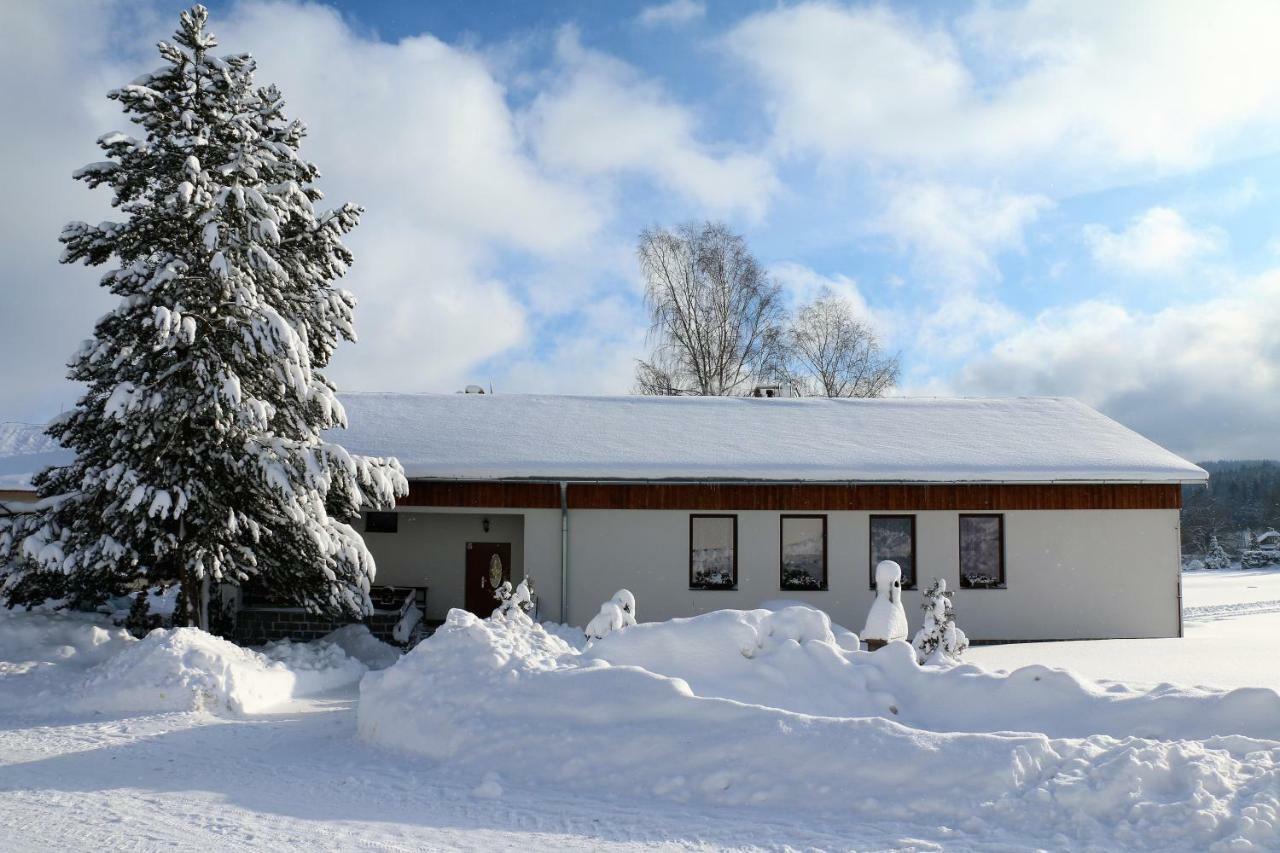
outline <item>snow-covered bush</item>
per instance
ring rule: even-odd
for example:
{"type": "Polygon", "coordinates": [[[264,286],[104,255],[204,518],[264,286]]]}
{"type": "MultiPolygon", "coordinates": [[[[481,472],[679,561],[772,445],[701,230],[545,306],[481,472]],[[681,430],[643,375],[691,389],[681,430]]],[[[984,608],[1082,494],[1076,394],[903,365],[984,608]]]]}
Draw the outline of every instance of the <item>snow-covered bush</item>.
{"type": "Polygon", "coordinates": [[[1192,559],[1187,561],[1184,567],[1184,571],[1201,571],[1205,569],[1205,565],[1203,561],[1199,559],[1192,559]]]}
{"type": "Polygon", "coordinates": [[[933,583],[923,594],[922,608],[925,614],[922,628],[916,634],[912,642],[921,663],[944,664],[956,661],[968,647],[968,641],[964,632],[956,626],[951,592],[947,590],[945,579],[935,578],[933,583]]]}
{"type": "Polygon", "coordinates": [[[1204,568],[1211,570],[1224,570],[1230,568],[1231,564],[1231,560],[1225,549],[1220,543],[1216,535],[1211,536],[1209,547],[1204,560],[1204,568]]]}
{"type": "Polygon", "coordinates": [[[637,621],[635,617],[636,603],[634,595],[625,588],[617,591],[609,601],[602,604],[599,612],[585,627],[584,632],[589,640],[597,640],[626,627],[636,625],[637,621]]]}
{"type": "Polygon", "coordinates": [[[514,612],[518,612],[527,616],[531,619],[535,606],[535,601],[532,578],[526,577],[513,589],[509,581],[505,581],[494,590],[494,597],[500,603],[492,616],[508,617],[514,612]]]}
{"type": "Polygon", "coordinates": [[[625,619],[622,609],[613,600],[602,604],[599,612],[588,623],[584,630],[585,635],[592,640],[602,639],[611,633],[622,629],[625,625],[625,619]]]}
{"type": "Polygon", "coordinates": [[[862,640],[879,644],[895,640],[905,640],[908,635],[908,625],[904,608],[901,601],[901,567],[895,561],[883,560],[876,567],[876,595],[861,635],[862,640]]]}
{"type": "Polygon", "coordinates": [[[636,613],[636,601],[634,595],[629,590],[624,588],[617,591],[614,595],[611,600],[614,604],[618,605],[623,614],[624,627],[637,624],[636,613]]]}

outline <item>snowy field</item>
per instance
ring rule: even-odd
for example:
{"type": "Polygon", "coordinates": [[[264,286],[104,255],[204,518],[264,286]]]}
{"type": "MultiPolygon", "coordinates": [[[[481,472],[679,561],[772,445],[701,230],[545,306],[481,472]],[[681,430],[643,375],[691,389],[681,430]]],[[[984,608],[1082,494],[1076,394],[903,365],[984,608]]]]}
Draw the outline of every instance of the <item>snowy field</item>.
{"type": "Polygon", "coordinates": [[[459,617],[395,666],[389,649],[354,629],[326,642],[244,651],[191,631],[161,632],[139,642],[80,617],[0,614],[0,823],[4,850],[305,849],[918,849],[1280,849],[1280,696],[1265,688],[1228,692],[1211,688],[1276,687],[1280,572],[1224,572],[1186,575],[1187,640],[1040,644],[975,649],[952,671],[917,668],[901,646],[870,654],[849,650],[850,637],[812,611],[724,611],[695,619],[629,628],[580,653],[575,635],[459,617]],[[1069,667],[1097,684],[1041,665],[1069,667]]]}
{"type": "Polygon", "coordinates": [[[989,668],[1013,668],[1037,663],[1066,668],[1092,679],[1107,679],[1149,686],[1163,682],[1224,688],[1264,686],[1280,691],[1280,571],[1274,570],[1189,572],[1183,574],[1184,638],[1010,645],[971,648],[965,659],[989,668]]]}

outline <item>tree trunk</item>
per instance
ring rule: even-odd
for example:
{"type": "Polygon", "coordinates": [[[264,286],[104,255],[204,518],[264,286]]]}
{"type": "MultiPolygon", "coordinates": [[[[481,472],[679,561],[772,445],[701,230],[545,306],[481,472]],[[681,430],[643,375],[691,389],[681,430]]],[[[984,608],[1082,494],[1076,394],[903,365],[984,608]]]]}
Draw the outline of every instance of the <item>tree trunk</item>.
{"type": "Polygon", "coordinates": [[[209,631],[209,625],[210,580],[206,574],[201,580],[200,587],[200,606],[199,610],[200,622],[199,626],[202,630],[209,631]]]}

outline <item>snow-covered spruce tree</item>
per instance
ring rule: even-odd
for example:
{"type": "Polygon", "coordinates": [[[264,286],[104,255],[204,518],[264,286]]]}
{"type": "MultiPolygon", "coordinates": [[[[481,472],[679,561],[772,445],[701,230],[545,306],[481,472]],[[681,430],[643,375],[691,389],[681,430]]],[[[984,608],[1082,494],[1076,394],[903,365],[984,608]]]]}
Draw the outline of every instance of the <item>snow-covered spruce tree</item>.
{"type": "Polygon", "coordinates": [[[954,607],[944,579],[936,578],[923,595],[922,608],[925,613],[923,625],[912,640],[921,663],[947,663],[957,660],[968,647],[967,637],[955,624],[954,607]]]}
{"type": "Polygon", "coordinates": [[[63,262],[118,263],[101,281],[119,300],[70,362],[69,377],[88,386],[73,411],[50,426],[48,433],[77,454],[75,462],[37,476],[43,511],[11,520],[0,535],[1,594],[11,606],[60,590],[70,603],[89,604],[145,581],[182,583],[185,614],[175,614],[175,623],[206,625],[209,584],[258,579],[268,591],[315,611],[361,616],[372,608],[367,593],[376,567],[360,536],[348,523],[363,506],[386,507],[408,488],[398,461],[353,456],[320,438],[321,431],[346,424],[334,387],[320,374],[340,340],[354,341],[352,294],[332,286],[353,259],[339,238],[357,224],[360,208],[349,205],[318,215],[317,169],[297,156],[305,126],[285,118],[279,90],[253,86],[254,60],[246,54],[216,58],[203,6],[183,13],[175,44],[159,43],[164,66],[109,94],[145,133],[141,139],[113,132],[98,140],[110,159],[81,169],[74,176],[92,186],[108,185],[124,218],[95,225],[73,222],[62,232],[63,262]]]}
{"type": "Polygon", "coordinates": [[[1205,568],[1213,570],[1223,570],[1229,568],[1231,564],[1231,560],[1225,549],[1218,540],[1215,533],[1211,538],[1204,562],[1205,568]]]}

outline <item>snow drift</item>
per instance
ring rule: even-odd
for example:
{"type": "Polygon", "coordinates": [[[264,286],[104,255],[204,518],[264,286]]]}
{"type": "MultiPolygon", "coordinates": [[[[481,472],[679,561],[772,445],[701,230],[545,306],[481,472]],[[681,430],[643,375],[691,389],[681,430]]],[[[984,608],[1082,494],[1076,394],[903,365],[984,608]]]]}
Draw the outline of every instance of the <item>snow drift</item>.
{"type": "Polygon", "coordinates": [[[1059,846],[1071,840],[1165,848],[1280,843],[1280,742],[1280,706],[1274,691],[1107,693],[1053,669],[1031,668],[1004,675],[971,667],[919,668],[910,645],[898,642],[875,654],[841,649],[824,614],[808,607],[766,611],[721,611],[689,619],[630,627],[578,651],[538,626],[479,619],[456,609],[442,628],[389,669],[363,679],[358,714],[360,736],[385,747],[415,751],[501,788],[500,779],[558,786],[587,793],[799,811],[851,810],[871,818],[924,817],[976,833],[989,826],[1018,826],[1059,846]]]}
{"type": "Polygon", "coordinates": [[[77,613],[2,611],[0,617],[0,706],[23,712],[138,713],[203,710],[219,713],[254,714],[299,696],[314,694],[357,682],[371,668],[390,666],[400,652],[375,639],[363,625],[348,626],[319,641],[308,643],[278,642],[255,652],[194,628],[156,629],[139,641],[123,629],[106,626],[101,616],[77,613]]]}

